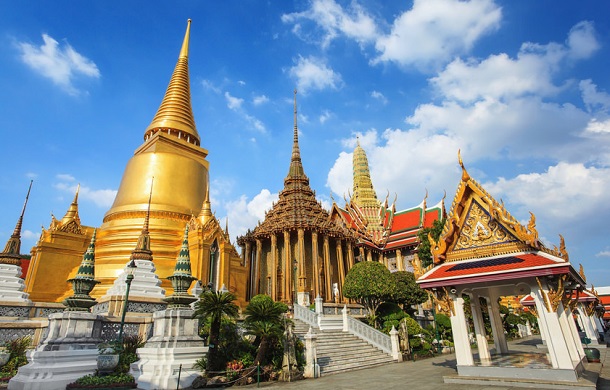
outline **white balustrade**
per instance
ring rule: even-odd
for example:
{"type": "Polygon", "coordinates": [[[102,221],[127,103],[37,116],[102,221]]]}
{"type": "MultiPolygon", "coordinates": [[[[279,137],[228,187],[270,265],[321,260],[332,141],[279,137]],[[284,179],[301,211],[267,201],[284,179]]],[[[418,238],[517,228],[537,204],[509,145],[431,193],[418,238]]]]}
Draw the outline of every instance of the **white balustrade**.
{"type": "Polygon", "coordinates": [[[393,355],[392,345],[390,336],[383,333],[350,316],[347,316],[347,326],[348,332],[364,340],[388,354],[393,355]]]}
{"type": "Polygon", "coordinates": [[[302,321],[313,327],[318,327],[318,315],[314,312],[303,306],[295,303],[293,306],[294,308],[294,318],[302,321]]]}

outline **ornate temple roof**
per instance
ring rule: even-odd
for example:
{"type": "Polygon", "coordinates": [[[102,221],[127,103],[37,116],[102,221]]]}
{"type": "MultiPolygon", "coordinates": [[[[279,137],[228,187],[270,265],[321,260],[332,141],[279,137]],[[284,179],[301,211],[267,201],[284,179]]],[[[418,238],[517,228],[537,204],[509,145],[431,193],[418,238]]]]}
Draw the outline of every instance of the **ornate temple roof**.
{"type": "Polygon", "coordinates": [[[200,138],[197,131],[191,105],[190,85],[189,78],[188,61],[190,30],[191,19],[189,19],[183,43],[176,66],[161,104],[151,123],[146,130],[144,136],[145,141],[158,131],[162,131],[183,139],[192,144],[200,145],[200,138]]]}
{"type": "Polygon", "coordinates": [[[334,202],[331,215],[340,217],[345,225],[356,232],[359,236],[360,242],[372,248],[383,250],[418,245],[418,233],[422,228],[431,227],[434,221],[444,216],[444,198],[435,206],[428,208],[426,203],[427,195],[420,205],[413,208],[397,212],[395,205],[396,198],[390,207],[388,203],[388,195],[383,203],[378,200],[372,184],[366,153],[358,141],[353,156],[353,193],[343,209],[334,202]]]}
{"type": "Polygon", "coordinates": [[[253,232],[249,232],[246,236],[257,238],[264,238],[284,231],[300,229],[315,231],[331,236],[354,237],[352,233],[345,228],[337,225],[329,219],[329,214],[315,198],[315,193],[309,185],[309,180],[304,171],[301,159],[298,138],[296,94],[295,89],[294,104],[294,121],[292,154],[288,173],[284,181],[284,187],[279,194],[279,199],[266,214],[265,220],[256,227],[253,232]]]}
{"type": "Polygon", "coordinates": [[[468,283],[488,282],[537,276],[562,275],[570,274],[571,278],[581,284],[585,284],[583,277],[571,266],[562,236],[560,248],[548,249],[540,242],[535,226],[535,217],[532,213],[527,227],[522,225],[478,183],[468,174],[458,153],[459,162],[462,169],[462,179],[459,185],[445,225],[438,241],[432,243],[433,264],[425,270],[418,269],[416,273],[422,275],[417,281],[422,288],[427,288],[468,283]]]}

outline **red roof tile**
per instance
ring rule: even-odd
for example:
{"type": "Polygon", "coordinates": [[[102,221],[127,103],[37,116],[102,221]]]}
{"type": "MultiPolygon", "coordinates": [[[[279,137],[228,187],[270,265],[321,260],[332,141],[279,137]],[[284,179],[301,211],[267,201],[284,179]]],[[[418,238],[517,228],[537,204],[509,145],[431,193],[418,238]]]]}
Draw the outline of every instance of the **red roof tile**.
{"type": "Polygon", "coordinates": [[[499,280],[511,279],[519,277],[556,274],[557,273],[567,273],[560,268],[565,268],[569,270],[570,264],[563,261],[560,262],[539,254],[530,253],[511,256],[504,256],[456,262],[448,262],[434,268],[417,280],[421,287],[434,287],[446,285],[446,283],[455,284],[462,284],[476,281],[499,280]]]}
{"type": "Polygon", "coordinates": [[[391,229],[392,232],[395,232],[408,229],[414,229],[418,228],[421,221],[421,209],[417,208],[403,213],[396,214],[395,213],[391,229]]]}

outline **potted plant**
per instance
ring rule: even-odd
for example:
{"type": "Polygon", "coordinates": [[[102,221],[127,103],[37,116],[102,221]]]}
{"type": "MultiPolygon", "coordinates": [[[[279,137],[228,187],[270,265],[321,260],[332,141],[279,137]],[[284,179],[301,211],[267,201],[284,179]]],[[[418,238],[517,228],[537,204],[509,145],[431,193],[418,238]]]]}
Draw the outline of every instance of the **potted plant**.
{"type": "Polygon", "coordinates": [[[118,350],[116,343],[102,343],[98,347],[99,354],[97,358],[97,365],[99,373],[103,375],[106,374],[112,373],[117,366],[119,362],[120,354],[120,350],[118,350]]]}
{"type": "Polygon", "coordinates": [[[587,346],[591,343],[591,339],[587,337],[582,337],[581,340],[585,346],[584,350],[586,358],[587,358],[588,362],[596,363],[600,363],[600,352],[598,349],[587,346]]]}

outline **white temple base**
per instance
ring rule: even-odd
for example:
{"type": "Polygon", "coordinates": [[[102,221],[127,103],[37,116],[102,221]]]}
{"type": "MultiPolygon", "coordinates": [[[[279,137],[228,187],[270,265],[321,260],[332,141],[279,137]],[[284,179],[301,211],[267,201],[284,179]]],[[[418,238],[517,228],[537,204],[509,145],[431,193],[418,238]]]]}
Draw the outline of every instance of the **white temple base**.
{"type": "Polygon", "coordinates": [[[22,271],[21,267],[17,265],[7,264],[0,264],[0,302],[17,302],[30,304],[29,294],[25,293],[25,282],[21,277],[22,271]]]}
{"type": "Polygon", "coordinates": [[[145,346],[137,350],[139,360],[131,365],[130,372],[136,380],[139,389],[170,389],[177,388],[178,376],[180,376],[180,388],[187,388],[200,374],[192,368],[194,363],[207,354],[208,348],[203,346],[203,341],[198,335],[198,326],[197,319],[192,318],[193,310],[166,309],[168,310],[158,311],[153,314],[154,326],[154,335],[147,341],[145,346]]]}
{"type": "Polygon", "coordinates": [[[94,349],[76,350],[46,351],[33,351],[28,357],[30,363],[19,368],[17,375],[10,380],[8,385],[8,389],[13,390],[65,390],[67,385],[73,382],[79,378],[86,375],[93,374],[97,368],[97,361],[98,351],[95,347],[94,349]]]}
{"type": "Polygon", "coordinates": [[[100,342],[101,322],[97,315],[86,312],[63,312],[49,315],[49,330],[47,338],[33,351],[28,356],[28,364],[19,368],[17,375],[9,381],[8,388],[18,390],[64,390],[68,384],[83,376],[94,373],[97,368],[97,357],[99,353],[96,345],[100,342]]]}

